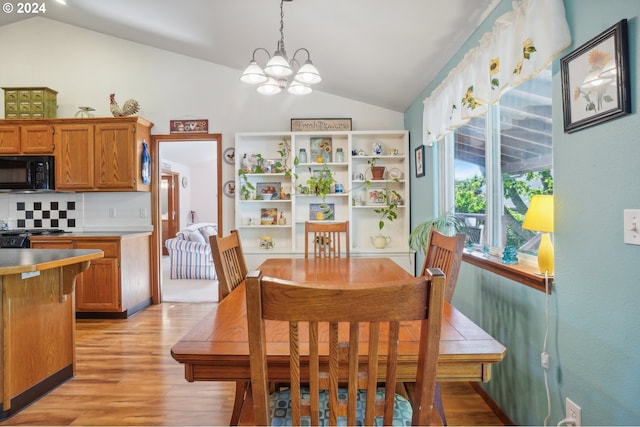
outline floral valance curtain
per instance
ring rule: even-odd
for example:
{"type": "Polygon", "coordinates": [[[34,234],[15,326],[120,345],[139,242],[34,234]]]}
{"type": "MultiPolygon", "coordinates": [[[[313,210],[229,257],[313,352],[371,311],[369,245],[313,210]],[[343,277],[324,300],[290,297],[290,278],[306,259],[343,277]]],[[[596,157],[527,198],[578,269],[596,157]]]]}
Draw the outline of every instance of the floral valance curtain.
{"type": "Polygon", "coordinates": [[[496,20],[493,30],[483,35],[477,48],[472,48],[424,102],[423,122],[425,129],[424,143],[431,144],[452,130],[465,124],[471,118],[485,114],[487,105],[497,102],[505,89],[516,86],[539,73],[571,43],[570,31],[565,15],[563,0],[521,0],[513,2],[513,11],[503,15],[496,20]]]}

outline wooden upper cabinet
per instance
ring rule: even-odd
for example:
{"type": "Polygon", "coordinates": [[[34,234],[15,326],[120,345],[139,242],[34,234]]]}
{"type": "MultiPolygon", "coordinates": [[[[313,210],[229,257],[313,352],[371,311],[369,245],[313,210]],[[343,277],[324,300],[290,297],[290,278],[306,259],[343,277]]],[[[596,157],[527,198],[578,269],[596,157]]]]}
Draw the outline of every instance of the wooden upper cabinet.
{"type": "Polygon", "coordinates": [[[15,155],[20,154],[20,128],[17,126],[0,126],[0,154],[7,155],[15,155]]]}
{"type": "Polygon", "coordinates": [[[95,187],[101,189],[115,189],[132,190],[136,189],[138,177],[136,173],[136,156],[135,125],[128,123],[110,123],[108,124],[96,124],[95,129],[95,187]]]}
{"type": "Polygon", "coordinates": [[[56,180],[55,184],[56,190],[92,190],[94,187],[94,126],[90,124],[62,124],[55,126],[55,133],[54,138],[56,150],[55,151],[55,175],[56,180]]]}
{"type": "Polygon", "coordinates": [[[29,119],[0,120],[0,155],[21,155],[54,154],[55,160],[56,191],[150,191],[150,185],[141,183],[143,141],[149,142],[152,123],[140,117],[130,116],[118,118],[29,119]]]}
{"type": "Polygon", "coordinates": [[[21,140],[21,152],[24,154],[50,154],[54,153],[54,129],[52,125],[47,124],[47,125],[20,126],[21,140]]]}

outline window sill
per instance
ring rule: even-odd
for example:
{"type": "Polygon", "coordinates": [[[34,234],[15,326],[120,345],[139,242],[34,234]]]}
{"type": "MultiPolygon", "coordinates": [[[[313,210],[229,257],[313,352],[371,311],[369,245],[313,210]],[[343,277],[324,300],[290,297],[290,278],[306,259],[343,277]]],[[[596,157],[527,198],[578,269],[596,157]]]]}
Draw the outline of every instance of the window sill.
{"type": "MultiPolygon", "coordinates": [[[[500,259],[492,255],[487,256],[480,252],[476,251],[469,252],[465,251],[463,255],[463,261],[467,262],[478,267],[489,271],[538,290],[544,293],[546,291],[545,282],[545,277],[537,272],[537,267],[521,263],[512,265],[505,264],[501,263],[500,259]]],[[[553,276],[549,276],[549,294],[551,294],[553,281],[553,276]]]]}

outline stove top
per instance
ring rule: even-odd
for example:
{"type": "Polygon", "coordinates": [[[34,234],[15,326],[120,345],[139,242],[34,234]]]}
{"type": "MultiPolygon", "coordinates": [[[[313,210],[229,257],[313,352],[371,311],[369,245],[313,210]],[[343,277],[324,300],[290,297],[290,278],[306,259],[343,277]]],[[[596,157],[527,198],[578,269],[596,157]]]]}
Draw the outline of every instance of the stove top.
{"type": "Polygon", "coordinates": [[[47,229],[39,228],[37,229],[22,229],[0,230],[0,248],[29,248],[30,246],[28,237],[32,235],[47,235],[64,233],[65,231],[61,229],[47,229]]]}

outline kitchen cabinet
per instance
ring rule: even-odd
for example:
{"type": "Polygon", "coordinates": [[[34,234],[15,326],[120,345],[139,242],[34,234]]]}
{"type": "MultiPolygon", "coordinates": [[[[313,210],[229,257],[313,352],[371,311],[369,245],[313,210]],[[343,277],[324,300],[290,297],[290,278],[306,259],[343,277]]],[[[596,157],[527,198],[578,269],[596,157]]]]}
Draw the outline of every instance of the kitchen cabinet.
{"type": "Polygon", "coordinates": [[[236,162],[235,223],[240,232],[244,252],[250,268],[255,268],[267,257],[304,257],[304,222],[310,220],[315,221],[320,219],[313,213],[327,205],[331,208],[328,221],[350,221],[351,257],[369,257],[382,256],[391,258],[413,274],[414,255],[408,245],[410,218],[407,202],[409,195],[409,143],[407,130],[376,131],[236,133],[235,156],[236,162]],[[336,192],[335,185],[323,200],[308,186],[307,181],[311,175],[321,173],[329,171],[343,188],[336,192]],[[393,200],[397,216],[393,221],[385,220],[384,228],[380,231],[378,225],[382,215],[379,211],[388,207],[393,200]],[[372,163],[386,168],[382,179],[373,179],[370,168],[372,163]],[[261,236],[270,236],[275,244],[267,250],[260,246],[261,236]],[[383,247],[376,247],[371,238],[379,234],[388,236],[383,247]],[[274,196],[262,200],[262,189],[266,187],[275,189],[274,196]],[[258,173],[252,172],[255,162],[263,163],[258,173]],[[284,170],[273,167],[279,163],[288,165],[284,170]],[[252,170],[248,173],[239,172],[248,167],[252,170]],[[289,155],[283,161],[283,153],[289,155]],[[307,156],[301,155],[301,148],[307,156]]]}
{"type": "Polygon", "coordinates": [[[0,154],[13,155],[53,154],[54,150],[54,130],[52,125],[46,124],[41,125],[32,125],[28,126],[12,125],[4,125],[0,126],[0,154]]]}
{"type": "Polygon", "coordinates": [[[140,117],[131,116],[115,118],[97,118],[0,120],[0,154],[13,155],[53,154],[55,158],[56,178],[56,191],[150,191],[150,185],[141,183],[143,141],[149,142],[152,123],[140,117]]]}
{"type": "Polygon", "coordinates": [[[93,261],[88,269],[78,277],[76,284],[76,316],[80,318],[125,318],[146,307],[151,303],[150,266],[150,232],[130,233],[92,233],[88,232],[57,235],[35,235],[30,237],[31,247],[43,249],[98,249],[103,251],[104,257],[93,261]]]}

